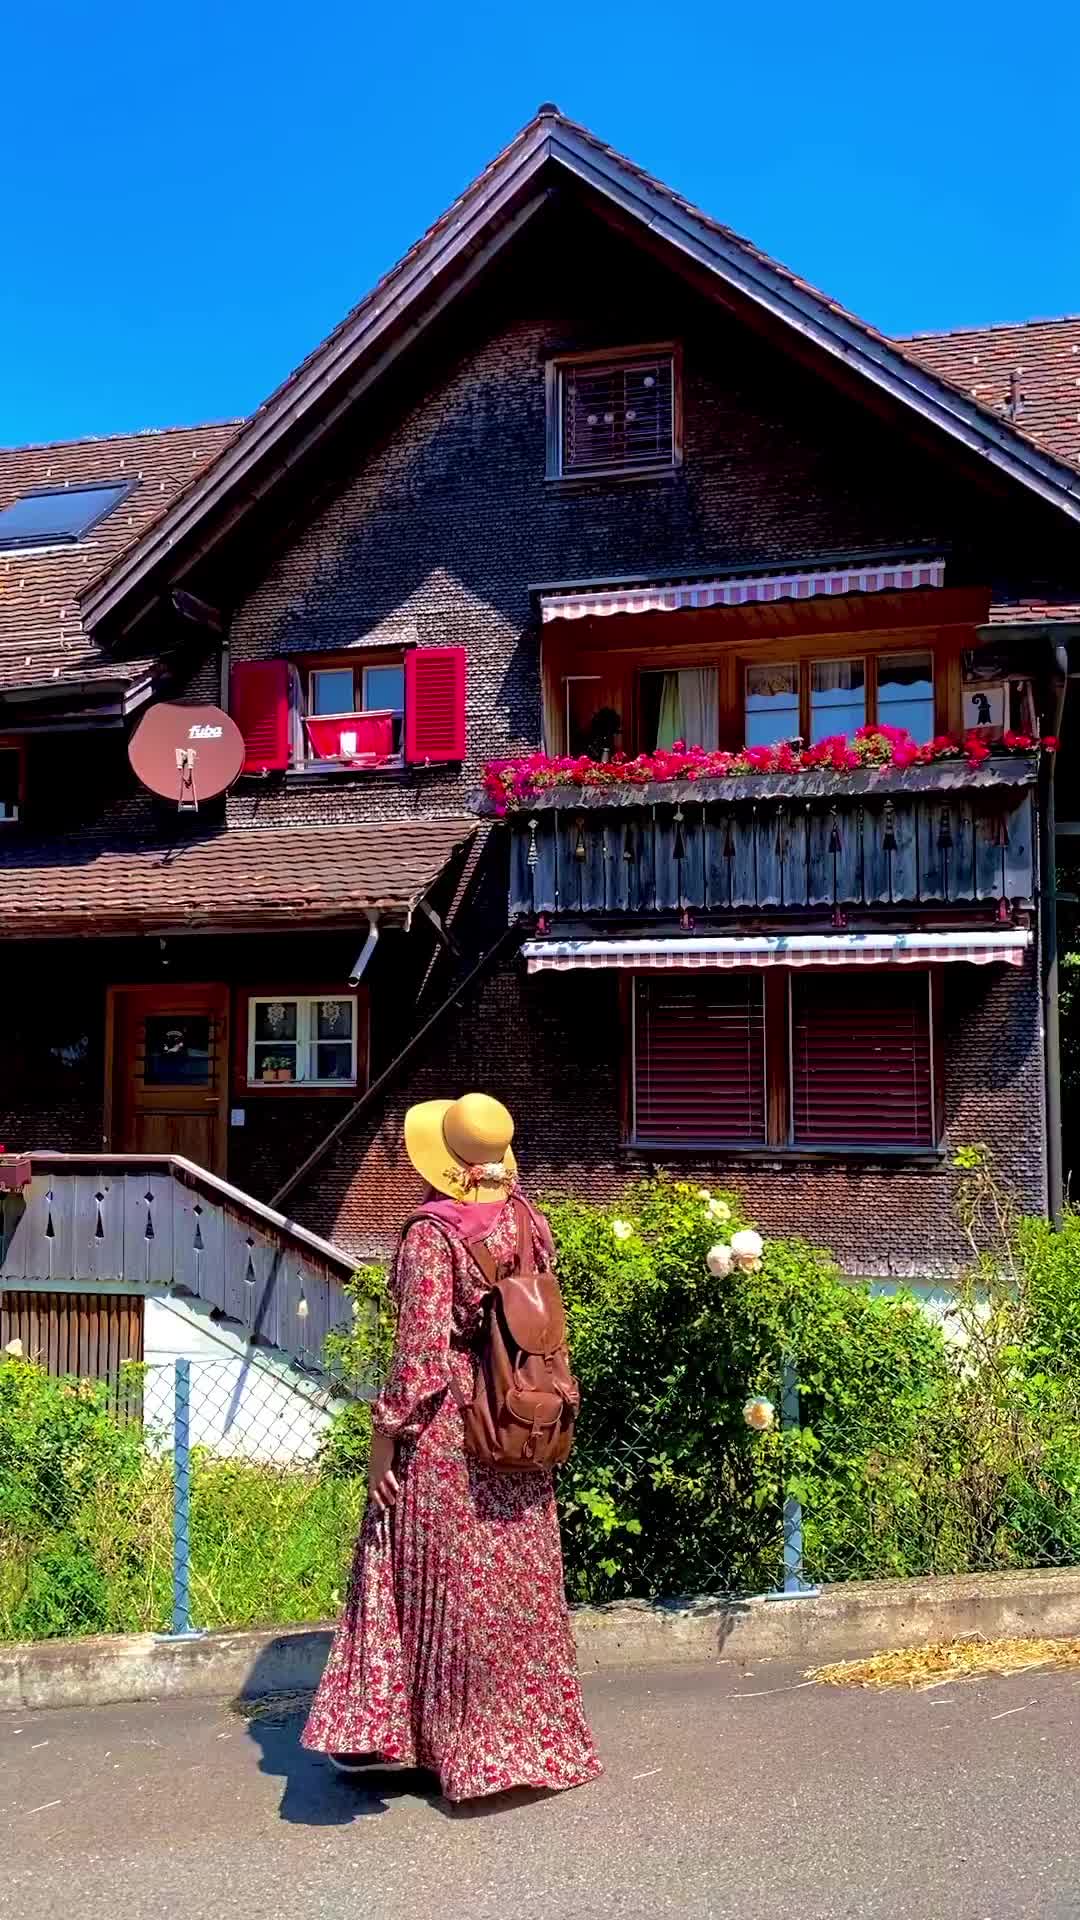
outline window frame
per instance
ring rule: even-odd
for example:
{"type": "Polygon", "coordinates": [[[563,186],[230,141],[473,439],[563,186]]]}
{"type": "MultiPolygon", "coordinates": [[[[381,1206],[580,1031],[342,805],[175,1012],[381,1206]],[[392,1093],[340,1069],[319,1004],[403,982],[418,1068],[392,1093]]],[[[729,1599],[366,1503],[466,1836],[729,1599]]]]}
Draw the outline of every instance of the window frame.
{"type": "Polygon", "coordinates": [[[48,486],[31,488],[5,504],[10,508],[28,500],[70,496],[107,489],[119,489],[116,499],[102,508],[76,532],[44,534],[39,532],[6,537],[0,525],[0,552],[46,550],[79,544],[105,519],[113,514],[133,492],[139,484],[138,475],[121,479],[98,479],[78,482],[68,486],[48,486]]]}
{"type": "Polygon", "coordinates": [[[236,1092],[246,1096],[283,1094],[310,1098],[356,1096],[368,1083],[370,1040],[370,995],[363,983],[352,989],[336,983],[315,985],[262,984],[239,989],[238,1017],[235,1022],[234,1084],[236,1092]],[[298,1013],[296,1042],[284,1043],[298,1049],[313,1045],[310,1008],[329,999],[352,1003],[352,1077],[339,1080],[296,1079],[284,1081],[265,1081],[255,1075],[255,1046],[270,1043],[255,1040],[255,1009],[272,1002],[296,1002],[309,1010],[303,1017],[298,1013]]]}
{"type": "MultiPolygon", "coordinates": [[[[739,710],[740,745],[746,745],[747,721],[746,699],[747,673],[751,667],[796,667],[798,674],[798,730],[795,736],[809,746],[812,736],[812,676],[814,666],[842,661],[858,661],[863,665],[864,725],[891,724],[880,719],[878,697],[878,665],[881,658],[895,660],[907,654],[929,659],[931,672],[931,738],[938,731],[944,667],[932,642],[909,646],[897,645],[872,649],[863,643],[849,651],[803,652],[776,659],[757,657],[748,651],[738,651],[736,685],[741,684],[741,702],[739,710]]],[[[725,719],[721,708],[721,727],[725,719]]]]}
{"type": "Polygon", "coordinates": [[[926,981],[930,1076],[929,1103],[932,1136],[930,1141],[880,1145],[847,1142],[799,1143],[794,1136],[794,985],[797,977],[831,974],[832,969],[777,967],[761,969],[764,1061],[765,1140],[726,1143],[662,1139],[637,1132],[637,1023],[638,983],[656,978],[653,970],[637,970],[621,976],[620,1014],[623,1038],[619,1099],[620,1138],[624,1149],[658,1160],[714,1153],[731,1159],[766,1162],[887,1163],[940,1164],[945,1152],[944,971],[941,965],[903,969],[904,973],[926,981]]]}
{"type": "Polygon", "coordinates": [[[563,486],[581,486],[609,480],[630,481],[675,473],[683,464],[683,380],[681,343],[668,340],[620,347],[556,354],[545,362],[546,456],[545,479],[563,486]],[[616,463],[583,471],[564,469],[565,376],[566,370],[625,366],[639,359],[668,357],[671,362],[672,400],[671,457],[629,467],[616,463]]]}
{"type": "Polygon", "coordinates": [[[24,823],[26,808],[27,770],[27,749],[25,740],[18,737],[0,735],[0,753],[15,753],[18,761],[18,788],[15,814],[11,816],[0,815],[0,832],[17,827],[24,823]]]}
{"type": "MultiPolygon", "coordinates": [[[[763,1128],[761,1140],[734,1139],[729,1142],[713,1140],[682,1140],[671,1144],[652,1134],[643,1134],[638,1127],[638,1021],[639,985],[656,983],[657,975],[653,969],[632,974],[629,1002],[629,1144],[639,1150],[651,1152],[759,1152],[768,1149],[770,1108],[768,1002],[763,974],[754,976],[761,991],[762,1045],[762,1096],[763,1128]]],[[[697,983],[700,987],[706,974],[697,983]]]]}
{"type": "Polygon", "coordinates": [[[317,756],[310,752],[305,722],[312,718],[341,718],[351,715],[361,716],[367,713],[390,713],[399,723],[399,747],[378,765],[364,770],[376,773],[401,770],[405,764],[405,733],[407,706],[406,661],[409,647],[389,645],[363,654],[352,652],[324,657],[306,656],[292,662],[296,667],[301,697],[300,732],[304,750],[303,757],[292,761],[290,771],[297,772],[347,770],[355,773],[356,769],[348,760],[317,756]],[[313,710],[312,685],[315,674],[351,671],[353,683],[353,706],[333,715],[318,715],[313,710]],[[400,709],[363,706],[367,673],[371,668],[397,667],[402,673],[402,704],[400,709]]]}

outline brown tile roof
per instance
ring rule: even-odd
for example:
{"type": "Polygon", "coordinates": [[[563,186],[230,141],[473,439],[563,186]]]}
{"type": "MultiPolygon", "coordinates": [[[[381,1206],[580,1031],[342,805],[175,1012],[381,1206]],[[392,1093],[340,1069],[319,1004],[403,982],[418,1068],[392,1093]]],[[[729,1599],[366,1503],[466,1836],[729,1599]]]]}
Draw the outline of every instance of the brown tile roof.
{"type": "Polygon", "coordinates": [[[0,689],[72,681],[89,670],[103,679],[135,680],[142,677],[151,663],[146,660],[112,662],[83,631],[78,601],[80,593],[161,515],[174,497],[238,433],[239,421],[188,428],[176,428],[0,450],[0,509],[29,492],[90,482],[138,479],[135,489],[80,541],[38,549],[0,550],[0,689]]]}
{"type": "Polygon", "coordinates": [[[897,343],[929,371],[963,390],[982,406],[1008,419],[1014,376],[1022,406],[1013,424],[1053,455],[1080,467],[1080,315],[910,336],[897,343]]]}
{"type": "Polygon", "coordinates": [[[7,937],[59,937],[177,930],[352,926],[366,907],[400,913],[414,906],[476,829],[475,819],[431,818],[382,824],[282,829],[226,829],[206,838],[132,843],[64,839],[34,844],[0,841],[0,931],[7,937]]]}

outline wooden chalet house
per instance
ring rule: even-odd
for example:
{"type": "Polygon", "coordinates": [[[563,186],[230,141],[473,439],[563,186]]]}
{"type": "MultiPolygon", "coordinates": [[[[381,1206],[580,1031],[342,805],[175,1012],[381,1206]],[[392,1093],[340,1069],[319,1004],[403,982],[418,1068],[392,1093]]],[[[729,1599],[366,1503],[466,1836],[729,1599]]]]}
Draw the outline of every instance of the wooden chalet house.
{"type": "Polygon", "coordinates": [[[1021,742],[1061,731],[1069,644],[1080,632],[1080,322],[1045,323],[894,341],[884,337],[547,106],[249,421],[0,453],[0,926],[7,1012],[0,1131],[10,1149],[182,1155],[354,1255],[386,1251],[417,1190],[398,1143],[406,1103],[480,1084],[512,1106],[528,1181],[602,1197],[655,1166],[740,1189],[760,1224],[830,1244],[853,1274],[946,1276],[963,1256],[952,1214],[951,1151],[985,1141],[1028,1209],[1059,1201],[1051,757],[1021,742]],[[228,793],[182,813],[138,785],[126,749],[139,714],[161,699],[226,706],[245,736],[244,771],[228,793]],[[983,752],[947,750],[807,766],[805,748],[870,726],[905,729],[919,745],[978,726],[983,752]],[[583,762],[573,771],[519,764],[539,752],[583,762]],[[638,755],[655,756],[639,781],[616,771],[638,755]]]}

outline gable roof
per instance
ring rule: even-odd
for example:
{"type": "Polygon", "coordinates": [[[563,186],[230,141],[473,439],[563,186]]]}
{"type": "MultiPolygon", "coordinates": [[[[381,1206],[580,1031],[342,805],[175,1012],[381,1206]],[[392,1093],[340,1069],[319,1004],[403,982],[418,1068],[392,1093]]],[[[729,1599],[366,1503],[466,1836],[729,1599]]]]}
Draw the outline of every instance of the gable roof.
{"type": "Polygon", "coordinates": [[[912,335],[900,342],[905,351],[934,373],[966,391],[979,405],[1006,418],[1017,397],[1020,407],[1014,425],[1056,457],[1080,467],[1080,315],[912,335]]]}
{"type": "Polygon", "coordinates": [[[239,421],[188,428],[177,428],[0,450],[0,509],[31,492],[116,481],[137,482],[117,506],[76,542],[0,551],[0,689],[116,683],[131,688],[146,678],[155,663],[147,658],[120,661],[103,652],[84,626],[79,596],[131,546],[238,432],[239,421]]]}
{"type": "Polygon", "coordinates": [[[542,109],[348,316],[254,413],[216,459],[82,596],[88,625],[110,615],[159,566],[196,546],[203,552],[215,540],[214,518],[238,490],[294,461],[377,378],[402,340],[414,338],[540,208],[552,176],[567,175],[617,215],[664,241],[686,262],[713,275],[718,292],[734,293],[787,326],[823,353],[858,374],[1075,520],[1080,520],[1080,478],[1065,460],[927,364],[908,344],[893,342],[778,262],[695,207],[552,107],[542,109]]]}

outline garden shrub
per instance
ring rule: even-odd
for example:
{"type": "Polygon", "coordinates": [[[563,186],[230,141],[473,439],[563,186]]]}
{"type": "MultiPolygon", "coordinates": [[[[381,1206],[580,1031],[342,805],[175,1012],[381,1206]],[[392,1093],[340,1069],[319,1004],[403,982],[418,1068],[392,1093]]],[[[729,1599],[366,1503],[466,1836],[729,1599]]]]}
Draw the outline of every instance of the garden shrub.
{"type": "MultiPolygon", "coordinates": [[[[1061,1231],[1020,1216],[981,1147],[957,1155],[957,1212],[971,1243],[971,1268],[942,1332],[909,1297],[879,1298],[842,1278],[829,1255],[796,1238],[766,1241],[760,1260],[712,1273],[706,1255],[746,1226],[736,1198],[667,1178],[636,1183],[608,1208],[557,1195],[548,1200],[583,1407],[575,1451],[560,1476],[568,1591],[575,1600],[768,1589],[780,1583],[784,1493],[801,1499],[807,1576],[830,1581],[1080,1562],[1080,1215],[1069,1213],[1061,1231]],[[801,1423],[752,1432],[742,1410],[751,1395],[782,1405],[784,1356],[793,1358],[801,1423]]],[[[167,1454],[135,1419],[111,1412],[104,1390],[88,1382],[57,1381],[21,1358],[0,1356],[0,1639],[166,1627],[171,1610],[172,1468],[167,1454]]],[[[219,1459],[197,1448],[192,1461],[192,1597],[196,1623],[210,1627],[320,1619],[338,1608],[363,1507],[371,1422],[368,1404],[344,1394],[316,1464],[299,1467],[219,1459]]],[[[365,1266],[352,1281],[353,1320],[328,1341],[327,1362],[343,1384],[370,1390],[386,1372],[394,1320],[383,1269],[365,1266]]]]}

